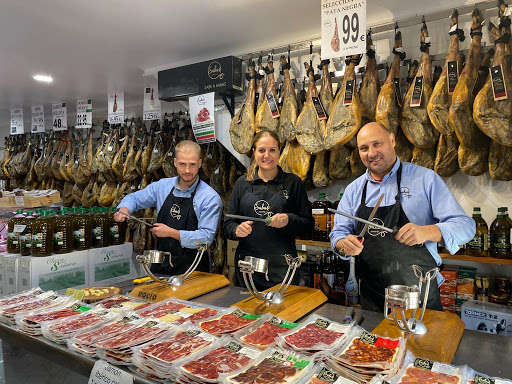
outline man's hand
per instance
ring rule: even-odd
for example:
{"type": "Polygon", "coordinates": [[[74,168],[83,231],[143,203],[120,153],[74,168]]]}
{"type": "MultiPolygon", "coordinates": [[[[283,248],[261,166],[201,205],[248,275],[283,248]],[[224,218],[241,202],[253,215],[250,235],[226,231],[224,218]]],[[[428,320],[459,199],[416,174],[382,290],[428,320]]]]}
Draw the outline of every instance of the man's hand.
{"type": "Polygon", "coordinates": [[[238,226],[235,231],[235,235],[239,238],[244,238],[248,236],[248,235],[252,233],[252,229],[253,221],[246,221],[244,222],[243,222],[239,225],[238,226]]]}
{"type": "Polygon", "coordinates": [[[440,229],[435,225],[430,225],[422,226],[411,223],[407,223],[402,227],[400,229],[395,236],[395,239],[404,244],[409,246],[413,246],[418,244],[422,244],[427,241],[440,242],[442,239],[442,235],[440,229]]]}
{"type": "Polygon", "coordinates": [[[267,225],[270,227],[277,228],[281,228],[285,227],[288,223],[289,219],[288,215],[285,213],[278,213],[280,214],[276,214],[270,218],[272,221],[267,225]]]}
{"type": "Polygon", "coordinates": [[[114,215],[114,220],[117,222],[123,222],[126,220],[127,216],[121,213],[122,212],[129,214],[129,211],[127,207],[121,207],[114,215]]]}
{"type": "Polygon", "coordinates": [[[180,239],[179,231],[161,223],[155,223],[153,228],[151,228],[151,232],[155,235],[160,238],[172,237],[178,240],[180,239]]]}
{"type": "Polygon", "coordinates": [[[339,252],[343,248],[342,254],[349,256],[354,256],[359,255],[362,251],[364,247],[363,245],[355,235],[348,235],[346,238],[338,240],[336,244],[336,248],[339,252]]]}

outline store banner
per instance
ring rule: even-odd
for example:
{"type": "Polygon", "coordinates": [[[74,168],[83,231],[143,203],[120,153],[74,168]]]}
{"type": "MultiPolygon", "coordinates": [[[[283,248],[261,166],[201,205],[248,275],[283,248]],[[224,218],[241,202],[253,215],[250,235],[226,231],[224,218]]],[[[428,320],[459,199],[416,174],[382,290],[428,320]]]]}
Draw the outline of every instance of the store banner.
{"type": "Polygon", "coordinates": [[[112,365],[105,361],[101,360],[97,360],[94,365],[89,378],[88,384],[104,384],[108,383],[127,384],[133,384],[134,378],[131,374],[123,370],[118,367],[112,365]]]}
{"type": "Polygon", "coordinates": [[[11,114],[10,133],[13,135],[23,134],[24,132],[23,110],[23,108],[17,108],[9,110],[11,114]]]}
{"type": "Polygon", "coordinates": [[[156,77],[152,75],[144,77],[145,81],[144,93],[143,114],[143,120],[159,120],[161,117],[161,103],[159,99],[158,86],[158,81],[156,77]]]}
{"type": "Polygon", "coordinates": [[[61,131],[66,130],[68,129],[67,122],[67,108],[66,103],[58,103],[56,104],[52,104],[52,108],[53,130],[56,131],[61,131]]]}
{"type": "Polygon", "coordinates": [[[32,106],[32,117],[31,132],[34,133],[44,133],[45,131],[44,116],[44,108],[43,104],[38,106],[32,106]]]}
{"type": "Polygon", "coordinates": [[[92,128],[92,99],[85,99],[83,100],[77,100],[77,119],[76,128],[92,128]]]}
{"type": "Polygon", "coordinates": [[[214,100],[215,92],[189,97],[189,107],[193,131],[198,144],[202,144],[216,141],[214,115],[214,100]]]}
{"type": "Polygon", "coordinates": [[[341,57],[364,53],[366,49],[366,0],[346,0],[342,1],[322,0],[321,5],[321,59],[328,59],[341,57]]]}
{"type": "Polygon", "coordinates": [[[108,94],[108,120],[109,124],[122,124],[124,121],[124,92],[112,92],[108,94]]]}

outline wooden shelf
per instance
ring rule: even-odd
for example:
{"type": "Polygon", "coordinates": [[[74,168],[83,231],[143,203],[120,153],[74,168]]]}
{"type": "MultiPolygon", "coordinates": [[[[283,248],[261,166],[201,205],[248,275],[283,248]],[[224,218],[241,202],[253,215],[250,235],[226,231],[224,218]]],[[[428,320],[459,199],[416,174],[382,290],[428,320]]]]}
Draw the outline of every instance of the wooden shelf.
{"type": "Polygon", "coordinates": [[[296,244],[299,245],[313,246],[327,248],[331,248],[331,243],[329,242],[325,242],[309,240],[296,239],[296,244]]]}
{"type": "Polygon", "coordinates": [[[489,257],[481,257],[466,255],[459,255],[461,254],[452,255],[445,253],[441,253],[440,255],[442,259],[447,260],[462,261],[466,261],[480,263],[491,264],[508,265],[512,265],[512,259],[501,259],[489,257]]]}

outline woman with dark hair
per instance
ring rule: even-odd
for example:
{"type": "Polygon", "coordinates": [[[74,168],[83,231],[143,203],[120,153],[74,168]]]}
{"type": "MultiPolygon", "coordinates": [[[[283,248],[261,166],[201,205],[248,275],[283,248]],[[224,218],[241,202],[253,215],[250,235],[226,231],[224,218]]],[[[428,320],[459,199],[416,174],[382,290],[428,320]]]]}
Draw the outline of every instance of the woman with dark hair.
{"type": "Polygon", "coordinates": [[[280,154],[280,142],[276,133],[268,130],[262,130],[255,135],[252,146],[252,160],[246,174],[238,179],[232,193],[227,213],[259,218],[270,218],[268,224],[258,221],[248,221],[226,218],[224,222],[224,230],[228,238],[239,241],[235,256],[237,284],[242,285],[243,278],[238,267],[238,261],[250,256],[269,260],[268,274],[269,282],[260,274],[253,275],[258,290],[264,290],[282,282],[285,276],[288,266],[283,255],[288,254],[297,257],[295,242],[296,235],[311,232],[314,226],[311,206],[304,186],[300,178],[294,174],[284,172],[278,165],[280,154]]]}

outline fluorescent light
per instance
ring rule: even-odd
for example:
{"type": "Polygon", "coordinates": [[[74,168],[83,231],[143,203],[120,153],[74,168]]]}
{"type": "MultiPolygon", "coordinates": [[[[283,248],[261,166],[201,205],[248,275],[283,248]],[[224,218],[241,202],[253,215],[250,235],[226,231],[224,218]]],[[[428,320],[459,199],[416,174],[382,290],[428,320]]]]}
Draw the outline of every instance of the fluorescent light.
{"type": "Polygon", "coordinates": [[[53,80],[51,76],[43,75],[36,75],[32,77],[34,80],[44,82],[51,83],[53,80]]]}

